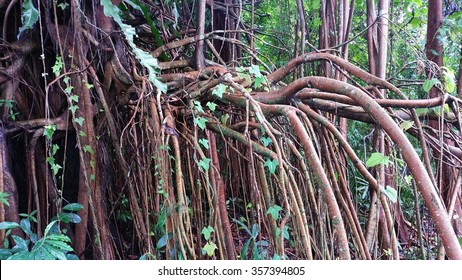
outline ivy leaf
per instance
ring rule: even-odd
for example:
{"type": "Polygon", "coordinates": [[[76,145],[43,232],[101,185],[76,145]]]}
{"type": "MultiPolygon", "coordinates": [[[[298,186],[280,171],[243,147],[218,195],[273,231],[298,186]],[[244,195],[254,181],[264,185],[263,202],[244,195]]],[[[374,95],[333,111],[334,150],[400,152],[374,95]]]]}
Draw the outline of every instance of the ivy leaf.
{"type": "Polygon", "coordinates": [[[83,125],[84,119],[83,117],[77,117],[79,118],[75,118],[75,122],[81,126],[83,125]]]}
{"type": "Polygon", "coordinates": [[[366,167],[373,167],[380,164],[384,164],[384,165],[388,166],[389,162],[389,158],[388,156],[384,156],[382,153],[376,152],[377,153],[372,153],[372,154],[368,160],[366,162],[366,167]]]}
{"type": "Polygon", "coordinates": [[[264,164],[265,167],[268,167],[270,173],[273,174],[275,173],[276,168],[278,165],[279,164],[277,159],[272,159],[274,160],[267,159],[264,164]]]}
{"type": "Polygon", "coordinates": [[[20,28],[18,37],[20,37],[23,31],[27,30],[28,29],[32,29],[36,22],[38,21],[39,17],[39,13],[38,11],[33,4],[33,0],[25,0],[23,1],[21,17],[22,23],[23,24],[20,28]]]}
{"type": "Polygon", "coordinates": [[[61,72],[63,65],[61,56],[57,56],[56,59],[54,66],[52,68],[52,72],[56,75],[54,76],[59,76],[61,72]]]}
{"type": "Polygon", "coordinates": [[[214,232],[214,228],[210,226],[203,228],[201,233],[203,234],[205,239],[208,240],[209,240],[212,232],[214,232]]]}
{"type": "Polygon", "coordinates": [[[387,185],[385,188],[382,186],[380,186],[380,188],[381,192],[385,194],[393,203],[396,203],[397,201],[397,190],[387,185]]]}
{"type": "Polygon", "coordinates": [[[204,118],[200,117],[196,117],[195,119],[194,117],[194,124],[198,126],[202,129],[205,129],[206,125],[205,123],[209,121],[208,120],[204,118]]]}
{"type": "Polygon", "coordinates": [[[202,138],[197,141],[200,143],[203,147],[204,145],[204,148],[208,149],[209,147],[209,141],[206,139],[202,138]]]}
{"type": "Polygon", "coordinates": [[[52,124],[53,125],[48,125],[44,126],[44,130],[43,135],[49,139],[51,140],[53,136],[55,131],[56,131],[56,125],[52,124]]]}
{"type": "Polygon", "coordinates": [[[76,105],[73,105],[69,107],[69,110],[73,113],[71,114],[75,114],[76,110],[80,107],[76,105]]]}
{"type": "Polygon", "coordinates": [[[270,214],[272,216],[274,220],[277,220],[279,216],[279,213],[282,209],[283,208],[278,205],[274,205],[274,206],[269,207],[266,213],[266,214],[270,214]]]}
{"type": "Polygon", "coordinates": [[[403,131],[406,131],[412,127],[414,123],[413,121],[402,121],[400,125],[401,129],[403,129],[403,131]]]}
{"type": "Polygon", "coordinates": [[[261,137],[260,139],[265,147],[266,147],[270,144],[272,143],[272,139],[268,137],[261,137]]]}
{"type": "Polygon", "coordinates": [[[440,81],[438,79],[434,78],[432,79],[430,79],[426,80],[422,86],[423,90],[427,93],[429,92],[434,85],[439,84],[440,84],[440,81]]]}
{"type": "Polygon", "coordinates": [[[216,95],[220,98],[224,97],[223,96],[224,91],[225,93],[226,87],[224,84],[219,84],[218,86],[214,87],[213,91],[212,89],[212,94],[215,95],[216,95]]]}
{"type": "Polygon", "coordinates": [[[52,164],[51,167],[52,171],[53,169],[53,174],[56,175],[57,175],[60,169],[63,169],[61,168],[63,167],[58,164],[52,164]]]}
{"type": "Polygon", "coordinates": [[[200,102],[198,101],[194,101],[194,103],[193,101],[194,105],[197,110],[198,111],[202,113],[204,113],[204,112],[203,108],[200,102]]]}
{"type": "Polygon", "coordinates": [[[207,102],[206,105],[212,112],[216,110],[216,108],[217,104],[212,102],[207,102]]]}
{"type": "Polygon", "coordinates": [[[91,153],[89,154],[94,154],[94,151],[90,145],[86,145],[83,147],[83,151],[86,152],[91,153]]]}
{"type": "Polygon", "coordinates": [[[204,169],[202,170],[208,171],[210,166],[211,159],[207,158],[203,158],[205,159],[201,159],[198,163],[199,168],[204,169]]]}
{"type": "Polygon", "coordinates": [[[260,87],[260,85],[265,84],[266,82],[265,78],[262,76],[260,77],[255,77],[254,80],[254,88],[256,89],[260,87]]]}
{"type": "Polygon", "coordinates": [[[214,255],[214,252],[217,248],[216,244],[213,242],[208,241],[206,245],[204,245],[203,249],[203,253],[206,253],[209,257],[210,255],[210,257],[214,255]]]}

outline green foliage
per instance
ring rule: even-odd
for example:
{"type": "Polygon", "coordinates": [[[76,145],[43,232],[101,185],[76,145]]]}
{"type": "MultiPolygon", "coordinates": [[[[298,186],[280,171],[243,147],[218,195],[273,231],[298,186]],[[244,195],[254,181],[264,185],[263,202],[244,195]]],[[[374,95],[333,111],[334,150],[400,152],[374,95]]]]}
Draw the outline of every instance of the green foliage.
{"type": "Polygon", "coordinates": [[[218,249],[215,243],[210,241],[208,241],[204,246],[202,250],[203,254],[205,253],[209,256],[213,256],[216,249],[218,249]]]}
{"type": "Polygon", "coordinates": [[[432,79],[427,79],[422,86],[423,90],[427,93],[430,91],[433,86],[437,85],[441,85],[441,83],[438,79],[434,78],[432,79]]]}
{"type": "Polygon", "coordinates": [[[247,259],[247,255],[249,254],[249,250],[251,247],[251,251],[250,251],[252,259],[255,260],[270,259],[268,247],[269,247],[269,242],[265,240],[258,240],[257,238],[259,234],[259,227],[257,224],[253,224],[251,230],[242,222],[236,219],[232,220],[237,223],[241,229],[245,230],[249,234],[250,238],[245,241],[241,249],[240,254],[240,259],[244,260],[247,259]]]}
{"type": "Polygon", "coordinates": [[[37,223],[35,216],[37,209],[29,214],[20,214],[22,218],[19,223],[5,221],[0,223],[0,229],[7,230],[3,246],[4,248],[0,250],[0,259],[3,260],[66,260],[75,260],[79,258],[71,252],[75,251],[70,245],[71,241],[69,237],[61,232],[60,227],[60,223],[80,223],[81,219],[76,213],[71,213],[83,208],[81,204],[73,203],[63,207],[63,212],[59,213],[47,226],[44,231],[43,237],[39,239],[37,234],[33,232],[33,227],[32,223],[37,223]],[[26,234],[26,240],[16,235],[10,235],[15,245],[10,249],[9,238],[11,230],[18,228],[26,234]]]}
{"type": "Polygon", "coordinates": [[[0,106],[1,106],[5,105],[8,109],[8,116],[11,120],[15,121],[17,116],[19,113],[14,111],[14,105],[15,101],[14,100],[10,100],[0,99],[0,106]]]}
{"type": "Polygon", "coordinates": [[[209,241],[208,240],[210,239],[211,233],[215,231],[213,227],[209,226],[203,228],[201,233],[204,235],[205,240],[209,241]]]}
{"type": "Polygon", "coordinates": [[[44,126],[44,130],[43,135],[50,140],[52,140],[53,135],[57,128],[56,125],[52,124],[50,125],[48,125],[44,126]]]}
{"type": "MultiPolygon", "coordinates": [[[[148,71],[149,75],[149,79],[159,90],[163,92],[167,92],[167,85],[161,82],[157,79],[157,75],[159,72],[158,62],[156,58],[152,57],[149,53],[137,47],[134,41],[135,36],[136,32],[135,28],[123,22],[120,15],[121,11],[117,6],[113,5],[110,0],[102,0],[101,3],[104,8],[104,14],[107,16],[112,17],[115,21],[121,28],[126,38],[128,43],[132,49],[132,51],[135,56],[139,61],[148,71]]],[[[137,1],[126,1],[135,8],[141,11],[145,16],[148,21],[152,22],[149,17],[146,9],[142,7],[141,3],[137,1]]],[[[151,30],[153,30],[153,25],[151,25],[151,30]]]]}
{"type": "Polygon", "coordinates": [[[277,220],[279,216],[279,213],[282,209],[283,208],[278,205],[274,205],[274,206],[269,207],[266,213],[266,214],[270,214],[274,220],[277,220]]]}
{"type": "Polygon", "coordinates": [[[279,164],[277,159],[272,159],[274,160],[268,159],[267,159],[264,164],[264,167],[268,167],[270,173],[273,174],[275,173],[276,169],[279,164]]]}
{"type": "Polygon", "coordinates": [[[372,154],[368,160],[366,162],[366,167],[373,167],[380,164],[384,164],[384,165],[388,166],[389,162],[390,162],[389,157],[382,154],[383,153],[376,152],[374,153],[372,153],[372,154]]]}
{"type": "Polygon", "coordinates": [[[221,84],[217,85],[217,86],[213,88],[212,93],[214,95],[219,96],[217,97],[222,98],[225,91],[226,91],[227,88],[228,87],[223,84],[221,84]]]}
{"type": "Polygon", "coordinates": [[[205,118],[201,117],[195,117],[193,121],[195,125],[200,126],[198,127],[202,129],[202,130],[206,128],[206,122],[207,122],[209,121],[205,118]]]}
{"type": "Polygon", "coordinates": [[[393,203],[395,203],[397,202],[397,198],[398,194],[397,195],[397,190],[389,186],[386,186],[385,188],[382,186],[380,186],[380,188],[381,192],[385,194],[393,203]]]}
{"type": "Polygon", "coordinates": [[[0,193],[0,203],[5,204],[5,205],[10,206],[8,201],[8,197],[11,195],[9,193],[1,192],[0,193]]]}
{"type": "Polygon", "coordinates": [[[19,30],[19,34],[18,37],[20,37],[23,32],[28,29],[32,29],[36,23],[39,19],[39,13],[37,9],[35,7],[32,0],[24,0],[22,5],[22,9],[21,14],[22,25],[19,30]]]}
{"type": "Polygon", "coordinates": [[[199,160],[198,164],[199,168],[207,172],[208,172],[210,165],[211,159],[207,158],[202,158],[204,159],[199,160]]]}
{"type": "Polygon", "coordinates": [[[260,139],[265,147],[267,147],[272,143],[272,139],[268,137],[261,137],[260,139]]]}

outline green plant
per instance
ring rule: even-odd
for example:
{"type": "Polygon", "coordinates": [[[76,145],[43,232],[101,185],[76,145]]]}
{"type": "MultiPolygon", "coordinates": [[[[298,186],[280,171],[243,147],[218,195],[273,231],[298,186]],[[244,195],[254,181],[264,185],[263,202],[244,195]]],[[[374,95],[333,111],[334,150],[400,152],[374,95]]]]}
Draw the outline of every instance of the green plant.
{"type": "Polygon", "coordinates": [[[3,244],[4,248],[0,250],[0,260],[64,260],[76,260],[79,258],[73,253],[74,249],[70,246],[71,240],[60,227],[60,223],[80,223],[81,219],[77,214],[73,213],[83,208],[82,204],[72,203],[63,207],[63,211],[56,216],[52,220],[45,229],[42,237],[38,239],[38,234],[33,232],[33,223],[37,223],[36,215],[38,210],[33,211],[29,214],[20,214],[21,218],[20,223],[4,221],[0,223],[0,230],[6,230],[5,239],[3,244]],[[12,230],[17,228],[21,229],[26,235],[25,239],[16,235],[11,235],[15,245],[10,249],[9,238],[12,230]]]}
{"type": "Polygon", "coordinates": [[[270,258],[268,249],[269,245],[269,242],[265,240],[257,240],[259,233],[259,228],[257,224],[253,224],[251,231],[243,222],[233,219],[234,223],[235,222],[250,235],[250,238],[245,241],[241,249],[240,254],[240,258],[243,260],[247,259],[248,252],[251,247],[251,256],[253,260],[257,260],[268,259],[270,258]]]}

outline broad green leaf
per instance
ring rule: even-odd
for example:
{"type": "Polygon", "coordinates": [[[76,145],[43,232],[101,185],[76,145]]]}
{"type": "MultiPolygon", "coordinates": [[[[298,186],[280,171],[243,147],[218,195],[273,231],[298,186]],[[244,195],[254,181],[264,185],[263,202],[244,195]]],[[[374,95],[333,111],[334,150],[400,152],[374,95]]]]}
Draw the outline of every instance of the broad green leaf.
{"type": "MultiPolygon", "coordinates": [[[[135,28],[123,22],[120,14],[120,10],[117,6],[113,5],[111,0],[100,0],[103,7],[104,14],[113,18],[116,23],[120,26],[131,48],[133,53],[140,63],[143,66],[147,69],[149,74],[148,77],[155,87],[157,87],[161,92],[166,93],[167,91],[167,84],[160,82],[157,78],[157,74],[159,73],[158,60],[145,51],[137,47],[134,41],[136,33],[135,28]]],[[[152,21],[146,9],[139,1],[135,1],[126,1],[133,7],[141,11],[150,25],[153,34],[159,46],[164,45],[160,38],[159,33],[152,21]]]]}
{"type": "Polygon", "coordinates": [[[434,78],[432,79],[430,79],[426,80],[422,86],[423,90],[427,93],[429,92],[434,85],[439,84],[440,84],[440,81],[438,79],[434,78]]]}
{"type": "Polygon", "coordinates": [[[389,186],[386,186],[385,188],[382,186],[380,186],[380,190],[394,203],[398,202],[397,201],[397,193],[396,189],[393,188],[389,186]]]}
{"type": "Polygon", "coordinates": [[[212,232],[214,232],[214,228],[210,226],[203,228],[201,233],[203,234],[205,239],[208,240],[209,240],[212,232]]]}
{"type": "Polygon", "coordinates": [[[276,254],[274,254],[272,258],[272,260],[282,260],[282,257],[280,255],[276,254]]]}
{"type": "Polygon", "coordinates": [[[1,222],[0,225],[0,230],[5,230],[12,229],[20,227],[20,225],[19,224],[15,222],[11,222],[5,221],[6,222],[1,222]]]}
{"type": "Polygon", "coordinates": [[[252,239],[249,239],[245,241],[241,249],[240,254],[240,258],[241,260],[245,260],[246,258],[251,240],[252,239]]]}
{"type": "Polygon", "coordinates": [[[30,220],[26,218],[27,219],[21,219],[20,224],[21,229],[25,232],[28,236],[32,234],[30,220]]]}
{"type": "Polygon", "coordinates": [[[74,213],[59,213],[58,215],[58,219],[63,222],[66,223],[74,223],[76,224],[81,222],[81,220],[80,216],[74,213]]]}
{"type": "Polygon", "coordinates": [[[14,247],[21,251],[25,251],[27,252],[29,251],[28,247],[30,242],[30,240],[25,240],[22,238],[18,236],[14,235],[12,235],[12,239],[13,239],[16,245],[14,247]]]}
{"type": "Polygon", "coordinates": [[[33,4],[33,0],[24,0],[22,5],[22,9],[21,14],[22,25],[19,29],[19,33],[18,38],[22,33],[22,32],[28,29],[32,29],[33,27],[39,19],[39,13],[38,11],[33,4]]]}
{"type": "Polygon", "coordinates": [[[274,160],[267,159],[264,164],[265,167],[268,167],[270,173],[273,174],[274,174],[278,165],[279,164],[277,159],[272,159],[274,160]]]}
{"type": "Polygon", "coordinates": [[[55,221],[50,222],[45,229],[44,234],[45,238],[47,236],[50,231],[55,225],[58,221],[59,220],[55,220],[55,221]]]}
{"type": "Polygon", "coordinates": [[[2,203],[8,206],[10,206],[8,201],[8,197],[11,195],[9,193],[1,192],[0,193],[0,203],[2,203]]]}
{"type": "Polygon", "coordinates": [[[209,256],[210,256],[210,257],[214,255],[214,252],[217,248],[216,244],[213,242],[209,241],[205,246],[204,244],[203,251],[204,252],[209,256]]]}
{"type": "Polygon", "coordinates": [[[384,165],[388,166],[389,162],[389,158],[388,156],[384,156],[382,153],[376,152],[374,153],[372,153],[372,154],[368,160],[366,162],[366,167],[373,167],[380,164],[384,164],[384,165]]]}
{"type": "Polygon", "coordinates": [[[83,205],[78,203],[70,203],[63,207],[63,210],[75,212],[83,209],[83,205]]]}
{"type": "Polygon", "coordinates": [[[259,233],[259,229],[258,224],[253,224],[252,229],[252,233],[251,235],[253,239],[256,239],[257,238],[259,233]]]}
{"type": "Polygon", "coordinates": [[[277,220],[279,216],[279,213],[282,209],[283,208],[278,205],[274,205],[274,206],[269,207],[266,213],[266,214],[270,214],[272,216],[274,220],[277,220]]]}

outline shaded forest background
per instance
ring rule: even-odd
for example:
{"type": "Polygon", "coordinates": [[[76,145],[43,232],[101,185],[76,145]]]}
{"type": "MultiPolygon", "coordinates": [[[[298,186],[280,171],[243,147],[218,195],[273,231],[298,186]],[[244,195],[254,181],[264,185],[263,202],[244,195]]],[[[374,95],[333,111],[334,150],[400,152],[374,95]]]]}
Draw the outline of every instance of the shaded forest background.
{"type": "Polygon", "coordinates": [[[165,0],[155,1],[133,0],[0,0],[0,194],[0,258],[22,259],[462,259],[462,139],[461,135],[462,71],[462,5],[457,0],[165,0]]]}

